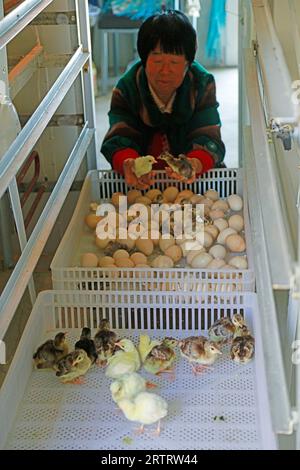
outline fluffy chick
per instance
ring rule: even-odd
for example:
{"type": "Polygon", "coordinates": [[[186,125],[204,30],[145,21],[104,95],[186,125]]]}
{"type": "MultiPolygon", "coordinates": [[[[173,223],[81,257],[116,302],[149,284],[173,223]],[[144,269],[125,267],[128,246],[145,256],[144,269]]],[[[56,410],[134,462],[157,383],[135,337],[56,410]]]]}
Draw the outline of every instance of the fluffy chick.
{"type": "Polygon", "coordinates": [[[243,325],[243,327],[238,329],[235,334],[231,347],[230,354],[231,359],[235,362],[239,364],[246,364],[251,361],[254,356],[255,350],[255,340],[248,329],[246,325],[243,325]]]}
{"type": "Polygon", "coordinates": [[[33,358],[35,366],[39,369],[46,368],[52,368],[59,359],[68,353],[68,345],[66,341],[66,333],[60,332],[55,336],[54,340],[52,339],[48,340],[40,346],[38,348],[36,352],[34,353],[33,358]]]}
{"type": "MultiPolygon", "coordinates": [[[[64,383],[75,383],[79,384],[83,383],[82,376],[88,371],[92,364],[86,352],[82,349],[78,349],[72,353],[72,357],[68,358],[68,357],[64,358],[64,367],[69,370],[63,370],[62,366],[59,371],[56,372],[56,374],[60,379],[64,383]]],[[[60,367],[59,363],[57,367],[60,367]]]]}
{"type": "Polygon", "coordinates": [[[192,336],[178,342],[179,347],[181,355],[185,358],[191,363],[196,363],[196,365],[191,364],[193,372],[196,374],[202,371],[208,366],[214,363],[216,360],[222,353],[218,347],[215,343],[202,336],[192,336]]]}
{"type": "Polygon", "coordinates": [[[94,341],[91,338],[91,329],[88,327],[84,327],[81,333],[80,340],[75,343],[75,349],[83,349],[87,354],[93,365],[97,360],[98,358],[98,353],[97,353],[94,341]]]}
{"type": "Polygon", "coordinates": [[[100,321],[99,329],[97,333],[95,334],[94,341],[96,349],[99,359],[101,365],[106,365],[108,359],[114,354],[115,350],[115,345],[118,340],[118,335],[114,332],[110,330],[110,322],[105,318],[100,321]]]}
{"type": "Polygon", "coordinates": [[[139,157],[134,160],[134,162],[133,171],[138,178],[142,176],[151,172],[153,164],[157,162],[156,161],[154,157],[149,155],[145,156],[139,157]]]}
{"type": "Polygon", "coordinates": [[[148,335],[141,335],[140,337],[139,350],[144,367],[147,372],[154,374],[158,374],[164,372],[174,372],[170,369],[173,363],[176,358],[176,354],[173,348],[177,345],[178,341],[173,338],[166,338],[161,341],[151,341],[148,335]]]}
{"type": "Polygon", "coordinates": [[[123,339],[115,344],[121,349],[108,359],[108,365],[105,372],[106,376],[114,379],[118,378],[127,373],[135,372],[139,369],[141,364],[139,354],[132,341],[127,339],[123,339]]]}
{"type": "Polygon", "coordinates": [[[113,399],[116,403],[123,399],[130,399],[142,392],[146,390],[147,384],[146,380],[140,375],[134,372],[133,373],[125,374],[118,379],[111,383],[110,388],[111,393],[113,399]]]}
{"type": "Polygon", "coordinates": [[[165,161],[170,168],[175,172],[182,176],[185,179],[189,179],[193,177],[195,173],[193,167],[185,155],[183,154],[178,155],[178,157],[174,157],[174,156],[167,152],[161,154],[158,158],[165,161]]]}
{"type": "Polygon", "coordinates": [[[209,328],[208,333],[209,339],[214,342],[222,344],[226,343],[232,340],[235,332],[237,329],[242,327],[245,323],[243,317],[239,314],[233,314],[232,318],[226,317],[218,320],[209,328]]]}
{"type": "Polygon", "coordinates": [[[168,411],[168,405],[166,401],[161,397],[155,394],[146,392],[142,392],[131,399],[126,398],[122,399],[118,402],[118,405],[123,412],[125,416],[128,420],[140,423],[141,425],[139,432],[144,432],[144,425],[150,425],[158,422],[156,433],[158,436],[160,433],[160,420],[166,416],[168,411]]]}

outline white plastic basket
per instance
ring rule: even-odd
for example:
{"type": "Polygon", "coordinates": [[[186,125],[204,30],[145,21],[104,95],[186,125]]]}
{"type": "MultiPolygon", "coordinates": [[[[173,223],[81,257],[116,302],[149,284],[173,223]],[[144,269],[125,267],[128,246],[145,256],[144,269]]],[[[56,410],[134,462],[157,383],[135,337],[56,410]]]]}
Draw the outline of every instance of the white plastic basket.
{"type": "MultiPolygon", "coordinates": [[[[258,307],[256,295],[251,293],[214,295],[191,293],[110,292],[106,293],[50,291],[39,295],[20,342],[9,371],[0,392],[0,448],[13,449],[160,449],[164,450],[179,449],[275,449],[277,444],[272,429],[267,390],[258,307]],[[176,381],[151,376],[151,380],[158,384],[156,392],[168,401],[169,414],[162,422],[162,432],[159,438],[153,436],[149,429],[144,435],[134,436],[135,424],[126,420],[122,413],[117,413],[109,391],[110,380],[104,376],[104,370],[94,365],[86,375],[84,385],[61,384],[53,371],[32,370],[32,356],[38,345],[58,331],[68,331],[69,343],[73,344],[78,338],[82,327],[88,325],[93,328],[93,334],[101,318],[106,317],[119,334],[132,339],[137,343],[139,334],[146,331],[153,338],[161,338],[166,335],[180,338],[204,333],[214,320],[238,312],[243,314],[255,337],[256,349],[254,360],[245,366],[236,364],[224,355],[215,363],[214,368],[196,376],[192,374],[191,367],[185,359],[178,357],[176,364],[176,381]]],[[[149,379],[143,368],[140,373],[149,379]]]]}
{"type": "Polygon", "coordinates": [[[244,209],[245,231],[249,270],[220,270],[184,268],[176,267],[171,269],[123,268],[114,269],[104,268],[80,268],[80,255],[85,252],[94,252],[99,254],[99,250],[95,244],[94,235],[84,222],[85,217],[89,212],[89,206],[92,201],[109,200],[114,192],[126,192],[130,189],[126,184],[123,177],[112,171],[90,171],[87,175],[73,216],[66,232],[59,246],[51,264],[53,288],[58,290],[129,290],[214,291],[255,291],[255,279],[252,260],[246,194],[243,194],[243,175],[241,169],[214,169],[192,184],[188,185],[174,180],[170,180],[163,171],[157,172],[155,187],[163,190],[171,185],[176,185],[180,191],[188,188],[197,193],[203,194],[208,189],[216,189],[222,198],[226,197],[231,194],[236,193],[244,197],[244,209]]]}

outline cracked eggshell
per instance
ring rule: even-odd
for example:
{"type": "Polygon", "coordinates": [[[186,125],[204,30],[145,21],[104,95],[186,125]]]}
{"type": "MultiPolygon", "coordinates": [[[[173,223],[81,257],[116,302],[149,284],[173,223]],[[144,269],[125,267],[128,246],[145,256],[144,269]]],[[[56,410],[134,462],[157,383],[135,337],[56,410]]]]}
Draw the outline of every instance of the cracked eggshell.
{"type": "Polygon", "coordinates": [[[234,229],[230,228],[226,228],[225,230],[221,231],[217,239],[218,244],[225,245],[226,239],[229,236],[237,233],[234,229]]]}
{"type": "Polygon", "coordinates": [[[152,202],[158,198],[158,196],[162,195],[162,194],[161,190],[157,189],[149,189],[145,195],[145,196],[151,200],[151,202],[152,202]]]}
{"type": "Polygon", "coordinates": [[[243,200],[239,195],[233,194],[234,195],[230,195],[227,199],[227,201],[229,205],[231,210],[235,211],[239,211],[242,210],[243,206],[243,200]]]}
{"type": "Polygon", "coordinates": [[[244,218],[240,215],[236,214],[236,215],[231,216],[228,221],[229,226],[238,232],[240,232],[244,227],[244,218]]]}
{"type": "Polygon", "coordinates": [[[194,268],[206,268],[208,265],[213,259],[213,257],[207,253],[201,253],[197,255],[192,259],[191,266],[194,268]]]}

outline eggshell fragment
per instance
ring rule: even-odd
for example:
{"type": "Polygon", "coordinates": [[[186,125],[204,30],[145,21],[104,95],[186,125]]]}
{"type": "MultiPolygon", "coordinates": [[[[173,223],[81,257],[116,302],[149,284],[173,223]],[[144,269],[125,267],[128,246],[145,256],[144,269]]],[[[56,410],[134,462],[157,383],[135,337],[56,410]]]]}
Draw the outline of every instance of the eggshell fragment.
{"type": "Polygon", "coordinates": [[[232,267],[239,269],[246,269],[248,268],[248,264],[247,257],[245,256],[238,256],[231,258],[229,261],[229,265],[232,267]]]}

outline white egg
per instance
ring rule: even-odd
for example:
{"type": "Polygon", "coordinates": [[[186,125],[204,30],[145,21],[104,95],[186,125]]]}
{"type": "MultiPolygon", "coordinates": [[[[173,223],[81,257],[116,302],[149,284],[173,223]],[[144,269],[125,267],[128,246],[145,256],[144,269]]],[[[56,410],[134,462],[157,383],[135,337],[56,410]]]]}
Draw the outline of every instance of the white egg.
{"type": "Polygon", "coordinates": [[[236,215],[231,216],[228,221],[229,226],[238,232],[240,232],[244,227],[244,218],[240,215],[236,214],[236,215]]]}
{"type": "Polygon", "coordinates": [[[224,246],[222,245],[214,245],[214,246],[210,248],[209,253],[210,254],[215,258],[218,259],[223,259],[226,257],[227,253],[227,252],[224,246]]]}
{"type": "Polygon", "coordinates": [[[226,238],[231,235],[236,234],[238,233],[233,229],[231,228],[226,228],[225,230],[221,231],[217,239],[218,244],[225,245],[226,238]]]}
{"type": "Polygon", "coordinates": [[[213,244],[214,241],[212,236],[207,232],[205,231],[204,233],[203,244],[205,248],[210,248],[213,244]]]}
{"type": "Polygon", "coordinates": [[[230,195],[227,199],[229,205],[231,210],[235,211],[239,211],[242,210],[243,206],[243,200],[239,195],[233,194],[235,195],[230,195]]]}
{"type": "Polygon", "coordinates": [[[213,259],[214,258],[210,255],[206,253],[200,253],[192,259],[191,266],[194,268],[206,268],[208,265],[213,259]]]}
{"type": "Polygon", "coordinates": [[[206,251],[204,247],[199,250],[193,250],[189,251],[186,257],[187,264],[190,265],[191,265],[192,260],[198,255],[201,253],[205,253],[206,251]]]}
{"type": "Polygon", "coordinates": [[[221,232],[227,228],[228,228],[229,225],[228,224],[227,220],[226,220],[222,218],[220,219],[214,220],[214,221],[213,225],[217,227],[220,232],[221,232]]]}
{"type": "Polygon", "coordinates": [[[240,269],[246,269],[248,268],[248,264],[247,257],[245,256],[238,256],[231,258],[229,261],[229,265],[235,268],[240,269]]]}

